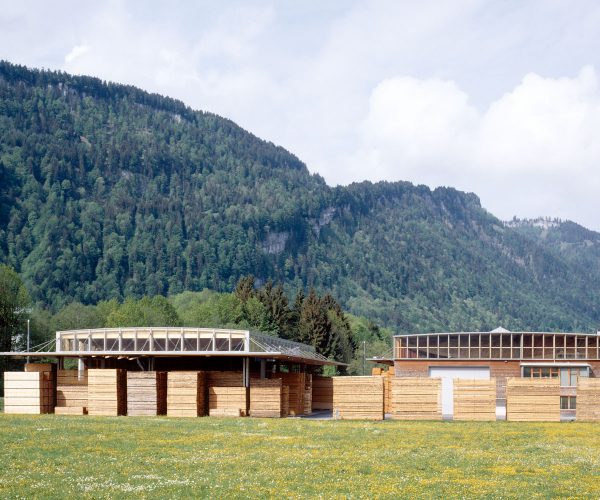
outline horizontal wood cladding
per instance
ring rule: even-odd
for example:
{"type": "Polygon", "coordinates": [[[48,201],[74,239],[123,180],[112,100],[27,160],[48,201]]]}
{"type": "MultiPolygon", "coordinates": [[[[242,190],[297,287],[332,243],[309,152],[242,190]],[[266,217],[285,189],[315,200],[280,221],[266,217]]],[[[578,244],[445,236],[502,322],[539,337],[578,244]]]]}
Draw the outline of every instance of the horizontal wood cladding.
{"type": "Polygon", "coordinates": [[[353,377],[333,377],[333,414],[334,418],[345,419],[356,419],[383,420],[384,416],[384,391],[383,378],[379,376],[355,376],[353,377]]]}
{"type": "Polygon", "coordinates": [[[247,416],[248,398],[248,389],[245,387],[209,387],[209,406],[209,416],[232,417],[247,416]]]}
{"type": "Polygon", "coordinates": [[[587,421],[600,421],[600,378],[579,377],[577,385],[576,416],[576,420],[587,421]]]}
{"type": "Polygon", "coordinates": [[[406,361],[406,360],[395,361],[395,373],[397,377],[428,377],[430,367],[490,367],[490,377],[496,379],[497,399],[506,399],[506,380],[510,377],[521,377],[520,360],[507,361],[467,360],[431,360],[425,359],[423,360],[406,361]]]}
{"type": "Polygon", "coordinates": [[[512,421],[560,421],[560,390],[559,379],[541,378],[537,379],[527,378],[508,378],[506,392],[506,412],[507,420],[512,421]]]}
{"type": "Polygon", "coordinates": [[[282,385],[289,386],[289,415],[298,416],[311,413],[312,409],[312,375],[305,373],[286,373],[278,372],[270,375],[270,379],[282,379],[282,385]]]}
{"type": "Polygon", "coordinates": [[[39,414],[52,413],[54,397],[53,398],[54,386],[53,377],[51,371],[32,371],[30,372],[4,372],[4,413],[11,414],[39,414]]]}
{"type": "Polygon", "coordinates": [[[199,371],[171,371],[167,373],[167,415],[173,417],[196,417],[206,415],[207,399],[206,373],[199,371]]]}
{"type": "Polygon", "coordinates": [[[127,372],[123,369],[91,369],[87,371],[88,379],[88,414],[94,416],[118,416],[127,414],[127,372]]]}
{"type": "Polygon", "coordinates": [[[134,416],[154,416],[166,414],[167,376],[166,372],[148,371],[150,372],[127,372],[127,415],[134,416]]]}
{"type": "Polygon", "coordinates": [[[312,386],[312,410],[333,410],[333,378],[313,375],[312,386]]]}
{"type": "Polygon", "coordinates": [[[456,379],[453,382],[454,413],[453,420],[479,421],[496,421],[496,380],[492,378],[488,380],[478,380],[456,379]]]}
{"type": "Polygon", "coordinates": [[[283,387],[281,379],[251,379],[250,384],[250,398],[249,413],[251,417],[274,418],[279,418],[288,414],[283,411],[283,396],[282,391],[283,387]]]}
{"type": "Polygon", "coordinates": [[[57,370],[56,395],[56,404],[55,413],[62,415],[80,415],[87,414],[88,402],[88,374],[87,370],[80,372],[77,370],[57,370]]]}
{"type": "Polygon", "coordinates": [[[437,378],[417,377],[394,377],[391,382],[391,417],[395,419],[404,420],[442,420],[441,394],[441,379],[437,378]]]}

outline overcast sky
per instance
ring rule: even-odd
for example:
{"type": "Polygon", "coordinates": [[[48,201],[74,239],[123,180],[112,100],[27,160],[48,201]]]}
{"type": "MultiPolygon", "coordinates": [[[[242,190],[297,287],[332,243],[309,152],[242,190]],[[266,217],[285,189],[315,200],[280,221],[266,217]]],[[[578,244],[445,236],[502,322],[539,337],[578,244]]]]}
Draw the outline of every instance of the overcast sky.
{"type": "Polygon", "coordinates": [[[548,216],[566,218],[600,231],[600,1],[423,1],[227,1],[109,2],[0,0],[0,57],[11,62],[66,71],[134,85],[180,99],[192,107],[228,117],[255,134],[288,148],[332,185],[364,180],[407,180],[419,184],[451,186],[478,194],[484,207],[501,218],[548,216]]]}

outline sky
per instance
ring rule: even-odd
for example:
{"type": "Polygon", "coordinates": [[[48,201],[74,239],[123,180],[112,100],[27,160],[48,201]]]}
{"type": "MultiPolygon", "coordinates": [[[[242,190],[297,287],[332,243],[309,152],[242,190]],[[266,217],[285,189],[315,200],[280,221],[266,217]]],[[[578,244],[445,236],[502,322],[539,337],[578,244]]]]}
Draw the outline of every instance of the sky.
{"type": "Polygon", "coordinates": [[[448,186],[478,194],[484,207],[502,219],[548,216],[571,220],[600,231],[600,3],[596,1],[513,0],[393,1],[169,1],[0,1],[0,59],[39,68],[57,69],[132,85],[180,99],[193,108],[226,116],[256,135],[289,149],[331,185],[361,181],[404,180],[433,187],[448,186]]]}

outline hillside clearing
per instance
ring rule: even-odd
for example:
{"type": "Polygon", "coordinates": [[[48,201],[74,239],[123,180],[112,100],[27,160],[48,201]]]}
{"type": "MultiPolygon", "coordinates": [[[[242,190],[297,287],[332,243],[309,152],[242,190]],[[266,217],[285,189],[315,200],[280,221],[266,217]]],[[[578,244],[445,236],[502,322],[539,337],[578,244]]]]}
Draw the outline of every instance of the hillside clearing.
{"type": "Polygon", "coordinates": [[[2,414],[0,418],[0,468],[3,472],[0,493],[3,498],[64,497],[108,498],[121,497],[241,497],[254,496],[301,497],[326,496],[373,497],[421,496],[425,497],[472,496],[507,497],[539,496],[600,497],[600,436],[594,424],[549,424],[428,422],[370,422],[245,419],[94,418],[90,417],[16,416],[2,414]]]}

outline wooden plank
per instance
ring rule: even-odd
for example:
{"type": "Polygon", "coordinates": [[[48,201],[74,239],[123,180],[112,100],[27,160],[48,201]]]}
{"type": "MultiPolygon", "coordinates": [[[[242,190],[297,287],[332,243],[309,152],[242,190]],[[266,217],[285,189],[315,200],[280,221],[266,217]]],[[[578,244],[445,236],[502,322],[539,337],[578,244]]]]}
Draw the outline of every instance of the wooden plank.
{"type": "MultiPolygon", "coordinates": [[[[219,413],[222,411],[232,413],[238,412],[236,416],[246,416],[248,403],[248,389],[244,387],[209,387],[208,393],[209,395],[208,401],[209,415],[214,416],[226,416],[219,413]]],[[[227,416],[232,416],[228,414],[227,416]]]]}
{"type": "Polygon", "coordinates": [[[313,376],[312,387],[312,410],[333,410],[333,377],[313,376]]]}
{"type": "Polygon", "coordinates": [[[453,380],[454,392],[454,420],[475,421],[496,421],[496,378],[486,380],[479,380],[457,379],[453,380]]]}
{"type": "Polygon", "coordinates": [[[560,383],[558,378],[526,378],[508,377],[506,385],[507,412],[506,410],[507,420],[514,421],[560,421],[560,383]]]}
{"type": "Polygon", "coordinates": [[[402,420],[442,420],[441,397],[441,379],[437,378],[417,377],[396,377],[391,380],[391,391],[390,414],[392,418],[402,420]]]}
{"type": "Polygon", "coordinates": [[[600,421],[600,378],[579,377],[577,384],[576,409],[576,420],[585,421],[595,422],[600,421]]]}
{"type": "Polygon", "coordinates": [[[127,415],[134,416],[165,415],[167,411],[167,377],[166,372],[160,372],[152,371],[150,372],[127,372],[127,415]]]}
{"type": "Polygon", "coordinates": [[[127,380],[126,371],[122,369],[90,369],[88,372],[88,414],[92,416],[111,416],[126,415],[127,411],[127,380]]]}
{"type": "Polygon", "coordinates": [[[333,377],[333,415],[334,419],[352,419],[383,420],[384,416],[384,404],[383,379],[379,376],[366,376],[362,377],[357,376],[353,377],[333,377]]]}
{"type": "Polygon", "coordinates": [[[206,415],[206,383],[207,377],[205,372],[195,371],[173,371],[167,373],[167,415],[175,417],[196,417],[206,415]]]}

